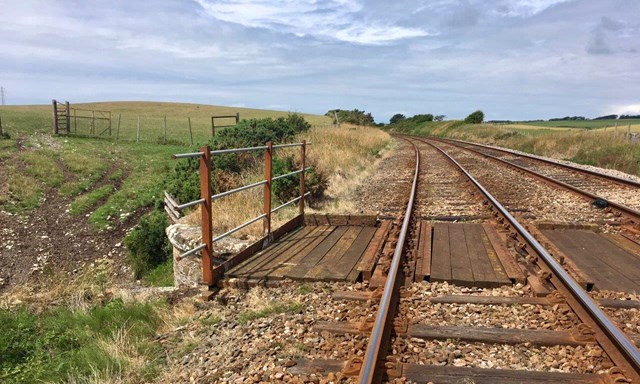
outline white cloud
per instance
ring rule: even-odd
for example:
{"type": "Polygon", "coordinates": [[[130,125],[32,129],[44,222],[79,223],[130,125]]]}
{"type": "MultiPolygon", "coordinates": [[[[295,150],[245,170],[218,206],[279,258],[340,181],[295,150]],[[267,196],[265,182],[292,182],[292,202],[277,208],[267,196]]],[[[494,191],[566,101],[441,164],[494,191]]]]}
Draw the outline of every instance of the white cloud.
{"type": "Polygon", "coordinates": [[[531,16],[539,13],[553,6],[575,0],[507,0],[503,2],[501,9],[498,13],[508,16],[513,16],[517,17],[526,16],[531,16]]]}
{"type": "Polygon", "coordinates": [[[609,108],[609,110],[611,114],[625,115],[640,115],[640,103],[636,104],[624,105],[613,106],[609,108]]]}
{"type": "Polygon", "coordinates": [[[281,32],[290,33],[300,36],[309,36],[326,37],[346,42],[371,45],[387,44],[393,41],[407,38],[429,36],[428,32],[418,28],[411,28],[394,25],[381,21],[365,20],[361,13],[363,6],[358,2],[351,0],[327,0],[323,1],[307,0],[279,0],[275,1],[261,0],[256,1],[246,0],[196,0],[209,15],[219,20],[239,24],[246,27],[257,28],[264,28],[281,32]]]}

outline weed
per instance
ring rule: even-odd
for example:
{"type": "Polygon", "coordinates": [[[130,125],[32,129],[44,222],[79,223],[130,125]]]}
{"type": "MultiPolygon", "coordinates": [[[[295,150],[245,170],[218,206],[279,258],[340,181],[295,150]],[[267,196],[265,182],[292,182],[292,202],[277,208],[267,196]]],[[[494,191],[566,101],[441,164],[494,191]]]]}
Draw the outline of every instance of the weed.
{"type": "MultiPolygon", "coordinates": [[[[153,211],[142,217],[138,225],[129,233],[125,239],[125,244],[129,251],[128,259],[132,267],[135,278],[140,278],[156,268],[170,260],[171,250],[171,246],[164,232],[165,228],[169,225],[165,214],[160,211],[153,211]]],[[[167,274],[168,265],[166,265],[153,275],[158,278],[167,274]]]]}
{"type": "Polygon", "coordinates": [[[106,198],[113,193],[115,189],[113,185],[104,185],[104,186],[85,194],[78,197],[71,203],[70,208],[70,213],[73,215],[79,215],[87,212],[93,207],[100,201],[106,198]]]}
{"type": "Polygon", "coordinates": [[[210,317],[200,319],[200,323],[205,326],[214,326],[219,324],[222,320],[222,318],[218,316],[212,315],[213,316],[208,316],[210,317]]]}
{"type": "Polygon", "coordinates": [[[164,262],[149,270],[149,272],[144,275],[143,279],[148,285],[160,287],[173,286],[174,282],[173,277],[174,277],[173,268],[173,261],[170,257],[170,259],[164,262]]]}
{"type": "Polygon", "coordinates": [[[301,284],[303,285],[299,286],[298,291],[300,294],[305,295],[309,293],[313,292],[313,287],[310,286],[306,284],[301,284]]]}

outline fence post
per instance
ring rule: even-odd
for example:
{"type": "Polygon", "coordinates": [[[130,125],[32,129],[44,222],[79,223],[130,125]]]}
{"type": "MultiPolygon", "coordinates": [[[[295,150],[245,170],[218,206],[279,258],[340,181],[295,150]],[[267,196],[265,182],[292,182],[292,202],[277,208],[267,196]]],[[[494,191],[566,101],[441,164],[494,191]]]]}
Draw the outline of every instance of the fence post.
{"type": "Polygon", "coordinates": [[[119,113],[118,120],[117,128],[116,133],[116,140],[118,140],[119,136],[120,125],[121,121],[121,113],[119,113]]]}
{"type": "Polygon", "coordinates": [[[138,144],[140,137],[140,116],[137,116],[137,128],[136,137],[136,141],[138,144]]]}
{"type": "Polygon", "coordinates": [[[77,110],[75,109],[73,110],[74,118],[74,132],[77,133],[77,110]]]}
{"type": "Polygon", "coordinates": [[[164,117],[164,143],[162,143],[166,145],[167,139],[167,131],[166,114],[164,117]]]}
{"type": "Polygon", "coordinates": [[[188,117],[189,130],[190,134],[190,141],[191,145],[193,145],[193,141],[192,128],[191,124],[190,117],[188,117]]]}
{"type": "MultiPolygon", "coordinates": [[[[2,119],[0,115],[0,136],[2,136],[3,136],[4,132],[3,134],[2,119]]],[[[0,137],[1,140],[2,137],[0,137]]]]}
{"type": "Polygon", "coordinates": [[[239,112],[237,112],[236,115],[236,124],[238,124],[240,119],[239,116],[239,112]]]}
{"type": "Polygon", "coordinates": [[[212,228],[212,196],[211,173],[211,152],[210,148],[207,144],[199,150],[204,153],[200,158],[199,170],[201,186],[200,185],[201,194],[201,198],[204,198],[204,202],[201,206],[201,214],[202,240],[205,245],[201,252],[203,271],[203,282],[210,286],[214,286],[213,267],[212,228]]]}
{"type": "Polygon", "coordinates": [[[66,130],[69,135],[70,132],[71,125],[70,120],[70,104],[67,100],[65,103],[66,109],[66,130]]]}
{"type": "Polygon", "coordinates": [[[212,115],[211,119],[212,133],[212,137],[215,137],[215,127],[214,118],[212,115]]]}
{"type": "Polygon", "coordinates": [[[264,235],[270,235],[271,231],[271,214],[272,180],[272,156],[273,146],[271,141],[266,143],[267,147],[265,151],[264,162],[264,167],[266,184],[264,186],[264,197],[263,199],[264,203],[263,212],[266,216],[264,222],[264,235]]]}
{"type": "Polygon", "coordinates": [[[112,137],[112,114],[110,110],[109,113],[109,119],[108,124],[109,136],[112,137]]]}
{"type": "Polygon", "coordinates": [[[55,99],[52,100],[53,121],[53,126],[54,134],[56,134],[56,136],[59,132],[58,120],[57,113],[57,103],[55,99]]]}
{"type": "Polygon", "coordinates": [[[91,134],[94,134],[95,136],[95,112],[96,111],[92,110],[91,131],[91,134]]]}
{"type": "Polygon", "coordinates": [[[305,191],[305,179],[306,157],[306,140],[303,140],[301,147],[301,162],[300,185],[300,190],[299,213],[304,215],[305,203],[304,199],[305,191]]]}

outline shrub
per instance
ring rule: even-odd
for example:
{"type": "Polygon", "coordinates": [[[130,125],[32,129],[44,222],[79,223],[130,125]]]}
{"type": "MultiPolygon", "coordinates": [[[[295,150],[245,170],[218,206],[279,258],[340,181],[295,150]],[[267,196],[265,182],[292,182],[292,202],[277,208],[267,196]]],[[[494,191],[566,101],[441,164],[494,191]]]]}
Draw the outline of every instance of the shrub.
{"type": "Polygon", "coordinates": [[[477,110],[466,117],[464,121],[468,124],[481,124],[484,120],[484,114],[481,110],[477,110]]]}
{"type": "Polygon", "coordinates": [[[171,257],[171,245],[165,235],[165,228],[169,225],[165,213],[155,210],[150,213],[142,217],[138,225],[129,233],[125,239],[125,244],[129,251],[128,259],[132,267],[135,278],[138,279],[159,265],[166,262],[171,257]]]}
{"type": "MultiPolygon", "coordinates": [[[[299,196],[299,178],[297,175],[274,181],[272,187],[272,193],[275,198],[281,204],[291,200],[299,196]]],[[[311,164],[306,165],[312,167],[310,171],[305,172],[305,191],[310,193],[311,200],[320,198],[323,194],[327,187],[328,183],[327,177],[315,167],[311,164]]],[[[297,163],[293,155],[282,158],[274,158],[273,163],[273,175],[275,176],[291,172],[300,169],[300,164],[297,163]]]]}
{"type": "Polygon", "coordinates": [[[396,114],[391,117],[389,122],[390,124],[394,124],[402,120],[406,119],[405,115],[401,114],[396,114]]]}

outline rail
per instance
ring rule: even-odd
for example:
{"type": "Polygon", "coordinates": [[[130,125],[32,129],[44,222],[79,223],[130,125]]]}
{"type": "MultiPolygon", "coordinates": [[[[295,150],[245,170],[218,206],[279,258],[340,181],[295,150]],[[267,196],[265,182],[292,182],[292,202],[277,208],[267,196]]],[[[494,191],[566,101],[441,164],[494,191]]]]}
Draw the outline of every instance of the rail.
{"type": "Polygon", "coordinates": [[[374,325],[364,357],[363,363],[358,382],[363,383],[371,383],[375,381],[380,381],[380,377],[381,373],[378,369],[379,355],[386,347],[382,346],[383,337],[389,337],[384,333],[389,331],[389,324],[393,322],[390,312],[395,304],[393,299],[397,288],[400,269],[400,264],[408,230],[414,203],[418,179],[420,160],[419,150],[414,146],[416,159],[416,163],[411,192],[400,233],[397,241],[388,275],[376,317],[374,325]]]}
{"type": "Polygon", "coordinates": [[[177,212],[196,206],[202,206],[201,222],[202,228],[202,243],[178,256],[177,261],[200,252],[203,262],[203,281],[210,286],[215,285],[213,269],[214,261],[212,248],[214,243],[258,221],[263,220],[263,229],[265,236],[270,237],[272,232],[271,223],[271,215],[289,205],[298,202],[300,214],[304,214],[305,203],[304,199],[311,194],[305,191],[305,173],[313,167],[306,167],[306,146],[312,144],[305,142],[275,145],[269,142],[264,146],[213,150],[208,146],[202,147],[199,152],[186,153],[172,155],[173,159],[199,158],[199,169],[201,197],[199,199],[170,207],[177,212]],[[253,151],[264,151],[264,168],[265,174],[263,180],[216,194],[212,194],[211,181],[212,156],[253,151]],[[263,201],[263,213],[213,238],[212,227],[212,202],[223,197],[261,186],[264,188],[263,201]],[[292,147],[300,147],[300,156],[301,168],[281,175],[272,176],[273,150],[292,147]],[[299,175],[299,196],[277,207],[272,209],[272,183],[277,180],[299,175]]]}
{"type": "MultiPolygon", "coordinates": [[[[552,277],[557,278],[558,282],[568,291],[578,304],[586,310],[587,314],[600,328],[618,348],[625,361],[614,361],[619,365],[626,362],[625,366],[627,373],[635,373],[636,377],[640,377],[640,352],[633,343],[609,318],[580,286],[549,253],[493,196],[465,169],[454,159],[442,149],[431,143],[421,140],[434,147],[452,162],[473,183],[508,221],[536,252],[552,272],[552,277]]],[[[610,351],[605,350],[611,355],[610,351]]]]}

